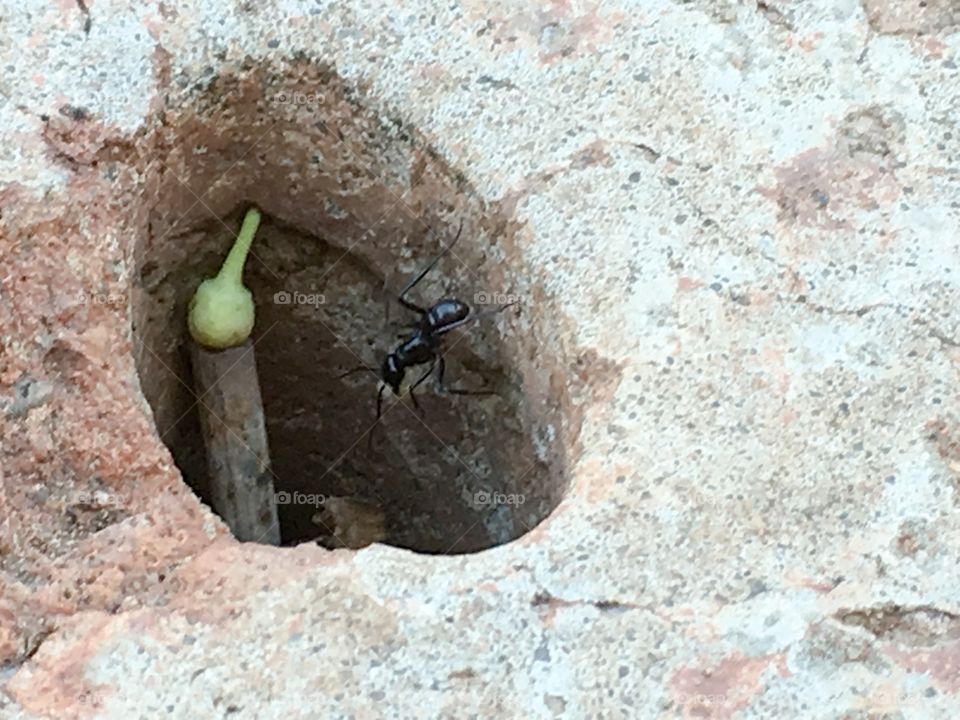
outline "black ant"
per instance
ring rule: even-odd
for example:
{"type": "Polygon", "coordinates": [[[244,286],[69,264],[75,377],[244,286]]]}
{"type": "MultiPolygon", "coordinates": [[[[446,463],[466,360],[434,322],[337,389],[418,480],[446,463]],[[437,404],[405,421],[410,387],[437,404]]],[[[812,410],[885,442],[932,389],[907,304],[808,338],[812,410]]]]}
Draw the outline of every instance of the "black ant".
{"type": "MultiPolygon", "coordinates": [[[[377,397],[377,423],[381,420],[383,392],[388,386],[396,396],[401,396],[401,388],[407,369],[429,363],[429,368],[410,386],[409,395],[418,412],[422,412],[414,391],[437,369],[437,387],[441,394],[474,395],[492,395],[493,391],[450,388],[443,385],[445,362],[441,352],[445,334],[486,313],[473,313],[469,305],[455,298],[443,298],[428,308],[424,308],[410,301],[405,297],[429,272],[460,238],[463,226],[462,220],[453,241],[439,254],[402,289],[397,299],[406,308],[420,315],[419,320],[410,325],[412,332],[408,335],[401,335],[404,341],[385,357],[380,369],[381,382],[377,397]]],[[[341,374],[340,378],[369,368],[361,366],[341,374]]],[[[497,308],[492,312],[499,312],[517,302],[513,301],[497,308]]]]}

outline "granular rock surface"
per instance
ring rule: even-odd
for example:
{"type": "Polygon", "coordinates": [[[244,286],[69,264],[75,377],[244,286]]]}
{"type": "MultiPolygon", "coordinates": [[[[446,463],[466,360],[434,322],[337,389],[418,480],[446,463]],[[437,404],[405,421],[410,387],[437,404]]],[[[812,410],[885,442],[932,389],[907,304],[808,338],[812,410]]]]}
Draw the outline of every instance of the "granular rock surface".
{"type": "Polygon", "coordinates": [[[37,2],[0,5],[0,718],[54,718],[954,718],[960,716],[960,291],[960,19],[954,3],[881,0],[726,2],[457,2],[37,2]],[[248,204],[264,210],[263,257],[247,261],[260,319],[255,336],[280,487],[292,497],[350,496],[383,512],[385,542],[331,550],[308,540],[313,506],[288,511],[287,547],[237,543],[206,505],[181,312],[196,283],[216,265],[248,204]],[[378,309],[454,235],[462,222],[463,238],[415,293],[420,304],[453,293],[488,313],[450,344],[449,385],[492,388],[492,397],[437,396],[426,382],[423,413],[392,399],[368,451],[377,385],[370,376],[338,377],[356,362],[375,367],[399,331],[378,309]]]}

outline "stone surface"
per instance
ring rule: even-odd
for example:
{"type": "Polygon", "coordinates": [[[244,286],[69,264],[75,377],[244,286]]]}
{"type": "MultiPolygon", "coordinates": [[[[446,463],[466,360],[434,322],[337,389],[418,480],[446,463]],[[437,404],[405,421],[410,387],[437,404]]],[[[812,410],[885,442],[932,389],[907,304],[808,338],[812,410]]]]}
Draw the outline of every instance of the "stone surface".
{"type": "MultiPolygon", "coordinates": [[[[460,3],[295,2],[51,3],[5,3],[0,88],[0,587],[0,716],[7,718],[522,717],[955,718],[960,706],[960,400],[957,396],[960,106],[957,17],[951,3],[856,2],[460,3]],[[215,254],[205,238],[248,200],[296,231],[320,236],[384,279],[415,271],[437,243],[423,228],[465,226],[465,240],[447,271],[476,293],[516,293],[524,309],[473,336],[463,362],[478,372],[498,367],[516,420],[498,448],[522,435],[528,447],[508,450],[537,467],[543,523],[511,509],[512,528],[487,528],[516,541],[471,555],[428,555],[379,544],[358,551],[237,544],[183,481],[159,428],[175,422],[179,380],[166,370],[178,353],[177,297],[150,294],[150,272],[177,273],[215,254]]],[[[517,485],[524,469],[498,459],[494,474],[517,485]]],[[[501,405],[460,414],[492,423],[501,405]]]]}

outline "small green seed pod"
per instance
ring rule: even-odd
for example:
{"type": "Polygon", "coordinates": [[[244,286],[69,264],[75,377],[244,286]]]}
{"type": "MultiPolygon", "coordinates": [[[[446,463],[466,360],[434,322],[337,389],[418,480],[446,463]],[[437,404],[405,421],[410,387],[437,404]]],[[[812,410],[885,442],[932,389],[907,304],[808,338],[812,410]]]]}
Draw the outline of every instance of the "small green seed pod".
{"type": "Polygon", "coordinates": [[[219,272],[215,277],[204,280],[198,287],[188,307],[188,328],[193,339],[202,346],[214,349],[223,349],[239,345],[246,341],[253,329],[255,317],[255,309],[252,295],[242,282],[243,266],[261,218],[260,212],[255,208],[250,208],[246,213],[238,236],[219,272]]]}

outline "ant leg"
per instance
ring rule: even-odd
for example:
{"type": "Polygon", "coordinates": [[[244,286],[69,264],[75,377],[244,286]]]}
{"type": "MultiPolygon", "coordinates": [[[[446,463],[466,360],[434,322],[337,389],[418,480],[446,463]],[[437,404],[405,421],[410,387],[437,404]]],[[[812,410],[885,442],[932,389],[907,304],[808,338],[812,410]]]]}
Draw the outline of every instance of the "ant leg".
{"type": "Polygon", "coordinates": [[[360,365],[337,376],[337,379],[342,379],[346,377],[365,370],[375,373],[375,371],[365,365],[360,365]]]}
{"type": "Polygon", "coordinates": [[[444,387],[443,378],[445,367],[445,360],[440,356],[437,363],[438,368],[437,377],[437,385],[441,394],[473,395],[475,396],[494,395],[495,392],[487,390],[470,390],[444,387]]]}
{"type": "Polygon", "coordinates": [[[420,415],[424,414],[416,398],[414,391],[419,385],[423,383],[432,372],[438,360],[434,359],[427,371],[421,375],[414,384],[410,387],[409,394],[414,405],[420,415]]]}
{"type": "Polygon", "coordinates": [[[390,323],[390,299],[387,294],[388,284],[387,278],[384,278],[381,294],[382,294],[384,306],[384,324],[387,325],[390,323]]]}
{"type": "Polygon", "coordinates": [[[370,430],[368,436],[368,451],[372,450],[373,440],[374,434],[382,416],[382,398],[385,385],[381,385],[378,390],[377,401],[377,413],[376,420],[373,427],[370,430]]]}
{"type": "Polygon", "coordinates": [[[457,233],[453,241],[448,245],[419,273],[403,288],[398,297],[398,301],[407,308],[422,315],[426,314],[427,310],[405,299],[405,295],[416,286],[437,263],[453,246],[460,239],[463,224],[462,219],[457,233]]]}
{"type": "Polygon", "coordinates": [[[416,330],[418,324],[407,324],[403,326],[407,329],[403,332],[397,334],[397,339],[401,340],[405,340],[409,338],[412,333],[416,330]]]}
{"type": "Polygon", "coordinates": [[[426,379],[431,373],[438,362],[442,364],[443,360],[441,359],[443,358],[435,357],[427,371],[422,374],[417,380],[411,388],[411,390],[416,388],[426,380],[426,379]]]}

